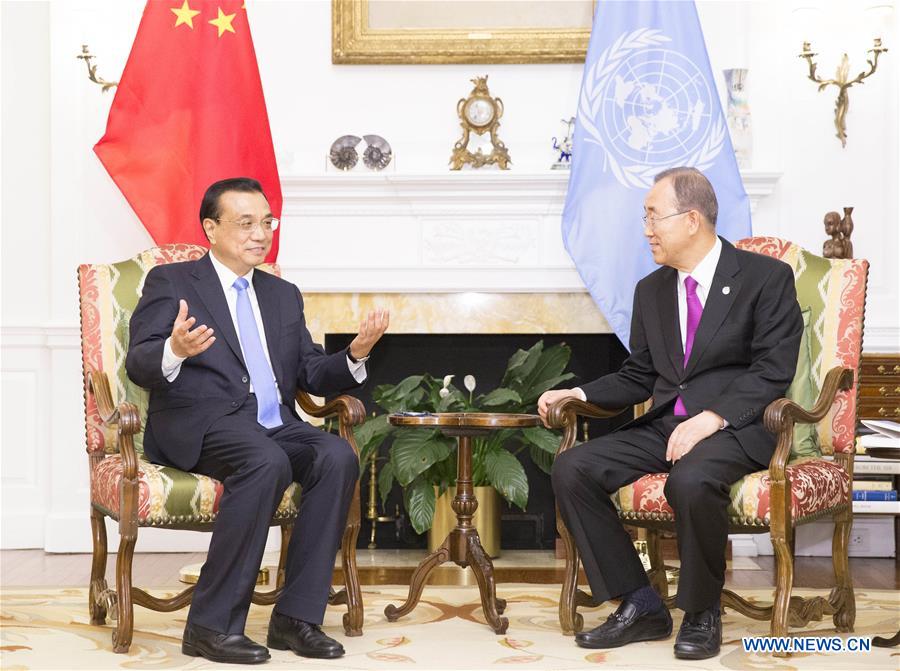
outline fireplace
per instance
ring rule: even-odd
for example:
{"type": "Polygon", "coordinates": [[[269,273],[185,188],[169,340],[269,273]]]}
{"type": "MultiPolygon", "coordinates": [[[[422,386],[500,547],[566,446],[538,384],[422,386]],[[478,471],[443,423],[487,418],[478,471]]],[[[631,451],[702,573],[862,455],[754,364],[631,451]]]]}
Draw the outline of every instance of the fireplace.
{"type": "MultiPolygon", "coordinates": [[[[326,344],[329,352],[348,344],[363,314],[380,306],[391,309],[391,326],[383,342],[378,345],[369,366],[370,378],[366,386],[354,393],[365,403],[369,412],[376,409],[371,402],[371,390],[377,384],[394,383],[408,375],[428,372],[434,375],[455,374],[456,385],[462,389],[462,376],[471,373],[477,377],[480,392],[497,386],[509,356],[519,348],[527,348],[543,337],[546,347],[564,341],[574,350],[568,369],[579,377],[571,381],[573,386],[618,368],[626,353],[586,292],[496,293],[466,292],[450,293],[339,293],[309,293],[304,295],[307,324],[315,341],[326,344]]],[[[524,548],[552,548],[555,535],[554,503],[549,478],[525,457],[530,491],[527,511],[505,507],[502,529],[502,545],[505,549],[524,548]]],[[[388,522],[377,525],[376,535],[377,547],[425,547],[426,539],[416,535],[405,521],[398,527],[388,522]]],[[[368,473],[362,479],[363,525],[358,546],[367,546],[371,524],[366,519],[368,473]]],[[[596,436],[629,419],[624,415],[613,420],[595,422],[588,426],[589,436],[596,436]]],[[[402,500],[397,489],[384,512],[392,516],[398,503],[403,514],[402,500]]]]}

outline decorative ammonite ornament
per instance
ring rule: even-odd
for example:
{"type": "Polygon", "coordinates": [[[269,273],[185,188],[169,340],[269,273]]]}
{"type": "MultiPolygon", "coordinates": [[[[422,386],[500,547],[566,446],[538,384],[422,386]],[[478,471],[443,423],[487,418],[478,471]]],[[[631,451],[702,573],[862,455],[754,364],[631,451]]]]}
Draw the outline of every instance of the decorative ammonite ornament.
{"type": "Polygon", "coordinates": [[[359,157],[355,148],[362,138],[352,135],[344,135],[335,140],[330,149],[330,160],[335,167],[343,171],[348,171],[352,169],[358,161],[359,157]]]}
{"type": "Polygon", "coordinates": [[[363,138],[368,145],[363,153],[363,160],[365,165],[369,168],[376,171],[384,169],[392,161],[392,150],[388,142],[383,138],[377,135],[364,135],[363,138]]]}

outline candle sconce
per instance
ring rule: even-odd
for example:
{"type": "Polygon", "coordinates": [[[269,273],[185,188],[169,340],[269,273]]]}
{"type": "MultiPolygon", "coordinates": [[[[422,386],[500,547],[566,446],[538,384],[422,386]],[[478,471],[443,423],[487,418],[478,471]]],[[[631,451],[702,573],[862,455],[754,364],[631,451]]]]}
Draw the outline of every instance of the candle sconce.
{"type": "Polygon", "coordinates": [[[817,63],[812,59],[819,54],[812,51],[810,42],[803,42],[802,51],[798,56],[807,60],[809,67],[809,79],[820,85],[817,90],[821,91],[831,85],[837,86],[839,90],[835,105],[835,118],[834,123],[837,131],[836,136],[841,142],[843,147],[846,147],[846,116],[849,105],[848,91],[854,84],[861,83],[875,72],[880,54],[889,50],[882,46],[881,38],[874,38],[874,47],[866,53],[874,55],[866,60],[870,70],[861,72],[852,80],[848,79],[850,66],[848,56],[844,53],[834,79],[821,79],[816,75],[817,63]]]}
{"type": "Polygon", "coordinates": [[[88,76],[91,81],[101,86],[103,94],[108,90],[117,86],[119,82],[115,81],[107,81],[97,75],[97,65],[90,62],[95,58],[89,51],[88,45],[84,44],[82,46],[82,53],[76,57],[85,61],[88,71],[88,76]]]}

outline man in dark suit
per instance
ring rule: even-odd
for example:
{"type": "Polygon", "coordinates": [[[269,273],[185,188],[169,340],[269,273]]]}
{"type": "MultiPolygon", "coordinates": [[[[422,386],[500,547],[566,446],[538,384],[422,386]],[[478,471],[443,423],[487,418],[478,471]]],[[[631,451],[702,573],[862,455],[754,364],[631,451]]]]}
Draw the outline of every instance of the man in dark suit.
{"type": "Polygon", "coordinates": [[[720,595],[724,582],[729,486],[748,473],[767,468],[776,440],[762,425],[764,407],[787,391],[795,372],[803,325],[791,268],[779,260],[739,250],[714,233],[718,205],[711,185],[704,175],[694,168],[675,168],[659,174],[645,199],[644,230],[655,262],[663,266],[638,282],[635,292],[629,356],[618,371],[577,388],[546,392],[539,400],[539,411],[545,419],[549,403],[571,396],[608,408],[626,407],[652,399],[652,410],[614,433],[587,442],[560,455],[553,466],[552,479],[559,510],[578,547],[594,598],[601,600],[622,598],[621,605],[602,626],[576,635],[578,646],[605,649],[636,641],[669,637],[673,619],[649,583],[629,536],[618,519],[610,494],[648,473],[669,472],[664,495],[674,511],[681,565],[676,605],[686,612],[675,645],[676,658],[701,659],[717,655],[721,644],[720,595]]]}
{"type": "Polygon", "coordinates": [[[207,558],[198,581],[183,638],[183,653],[225,663],[262,663],[270,657],[268,649],[244,636],[244,626],[272,517],[291,481],[302,486],[302,507],[288,548],[284,591],[274,609],[269,626],[268,646],[310,657],[331,658],[343,655],[343,647],[321,631],[334,563],[359,470],[355,454],[347,441],[302,422],[293,403],[297,389],[319,396],[358,386],[366,377],[364,361],[389,324],[387,312],[370,312],[348,349],[330,355],[312,341],[305,324],[302,296],[295,285],[255,268],[265,260],[277,222],[258,181],[239,177],[218,182],[208,188],[200,209],[201,224],[210,242],[210,253],[196,261],[158,266],[148,273],[141,298],[132,317],[126,367],[130,379],[151,391],[143,448],[149,460],[210,476],[223,482],[224,489],[207,558]]]}

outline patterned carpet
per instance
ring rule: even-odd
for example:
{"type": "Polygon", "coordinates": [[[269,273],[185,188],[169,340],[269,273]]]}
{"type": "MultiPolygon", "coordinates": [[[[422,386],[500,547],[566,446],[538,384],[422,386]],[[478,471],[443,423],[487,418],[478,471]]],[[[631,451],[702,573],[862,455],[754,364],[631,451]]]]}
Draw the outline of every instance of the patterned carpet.
{"type": "MultiPolygon", "coordinates": [[[[522,664],[532,669],[614,668],[691,670],[696,669],[897,669],[900,664],[900,649],[873,648],[869,653],[799,654],[787,659],[743,652],[740,638],[747,635],[766,635],[767,625],[730,612],[724,617],[725,642],[720,657],[699,663],[674,660],[671,647],[674,640],[641,643],[609,651],[582,650],[559,632],[557,620],[558,589],[551,585],[501,584],[497,593],[508,600],[509,631],[506,636],[496,636],[484,625],[476,587],[427,586],[417,610],[394,624],[386,621],[382,611],[388,603],[399,604],[406,596],[406,588],[394,586],[365,587],[365,636],[346,639],[340,626],[341,608],[329,608],[325,631],[341,640],[348,652],[342,660],[321,661],[301,659],[288,652],[274,651],[267,668],[342,669],[483,669],[522,664]]],[[[179,650],[186,609],[166,615],[136,608],[134,642],[128,655],[111,653],[110,627],[92,627],[88,622],[85,589],[11,589],[2,591],[2,649],[0,665],[3,669],[205,669],[220,668],[206,660],[184,657],[179,650]]],[[[890,635],[900,627],[900,592],[858,591],[856,636],[890,635]]],[[[270,608],[252,607],[246,634],[263,643],[270,608]]],[[[584,611],[588,628],[596,625],[612,611],[611,604],[584,611]]],[[[829,618],[798,633],[805,635],[834,635],[829,618]]],[[[762,601],[770,600],[770,590],[746,590],[743,595],[762,601]]],[[[680,613],[675,613],[675,627],[680,624],[680,613]]]]}

